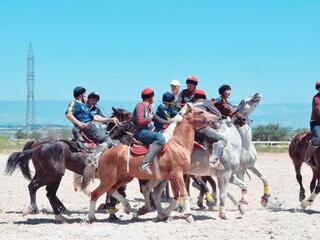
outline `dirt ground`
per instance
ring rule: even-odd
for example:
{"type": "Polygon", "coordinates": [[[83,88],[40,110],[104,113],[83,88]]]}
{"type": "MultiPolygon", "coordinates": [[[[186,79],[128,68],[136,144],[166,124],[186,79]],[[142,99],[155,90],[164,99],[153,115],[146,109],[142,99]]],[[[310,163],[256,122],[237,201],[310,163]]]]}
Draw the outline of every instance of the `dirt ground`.
{"type": "MultiPolygon", "coordinates": [[[[91,239],[134,239],[222,239],[318,239],[319,230],[318,223],[320,215],[320,199],[316,200],[313,206],[307,211],[302,211],[298,199],[298,188],[292,163],[288,155],[281,153],[259,154],[259,159],[257,165],[267,177],[270,184],[272,197],[268,208],[263,208],[260,204],[260,198],[263,192],[263,186],[259,179],[251,173],[251,180],[246,176],[249,193],[249,203],[246,214],[242,216],[229,200],[227,204],[227,220],[218,219],[218,211],[199,210],[196,204],[197,198],[197,190],[192,187],[192,205],[195,222],[190,224],[186,222],[180,213],[174,212],[171,218],[166,222],[155,223],[156,212],[150,213],[137,219],[133,218],[133,214],[126,215],[120,206],[118,214],[121,221],[113,222],[107,221],[108,214],[97,214],[98,222],[89,225],[85,220],[88,212],[89,198],[82,193],[73,192],[72,174],[68,171],[63,179],[57,195],[72,213],[66,216],[69,220],[66,224],[55,224],[51,208],[45,194],[45,188],[39,190],[37,196],[40,213],[34,215],[22,216],[22,210],[29,205],[29,198],[27,186],[28,182],[22,176],[19,170],[9,177],[4,175],[5,164],[8,155],[0,155],[0,239],[91,239]]],[[[132,181],[127,188],[127,196],[133,208],[138,208],[143,204],[137,181],[132,181]]],[[[311,177],[311,170],[304,166],[302,170],[307,191],[311,177]]],[[[240,190],[234,187],[230,187],[230,191],[240,199],[240,190]]],[[[98,200],[103,202],[104,197],[98,200]]]]}

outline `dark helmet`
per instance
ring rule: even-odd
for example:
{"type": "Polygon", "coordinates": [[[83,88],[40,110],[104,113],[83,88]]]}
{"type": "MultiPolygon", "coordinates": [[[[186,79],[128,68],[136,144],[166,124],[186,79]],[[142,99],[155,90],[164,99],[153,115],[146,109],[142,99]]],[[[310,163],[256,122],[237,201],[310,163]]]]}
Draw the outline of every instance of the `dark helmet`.
{"type": "Polygon", "coordinates": [[[142,91],[141,96],[143,100],[150,98],[152,98],[154,96],[154,92],[153,90],[149,88],[146,88],[142,91]]]}
{"type": "Polygon", "coordinates": [[[95,92],[91,92],[88,96],[87,98],[89,99],[94,98],[98,100],[99,101],[100,100],[100,96],[99,93],[95,92]]]}
{"type": "Polygon", "coordinates": [[[220,86],[219,90],[218,90],[220,95],[223,95],[225,91],[230,90],[231,90],[231,86],[229,85],[223,85],[221,86],[220,86]]]}
{"type": "Polygon", "coordinates": [[[171,93],[169,92],[167,92],[163,94],[162,99],[163,102],[171,102],[175,100],[175,96],[171,93]]]}
{"type": "Polygon", "coordinates": [[[73,91],[73,96],[76,98],[80,96],[82,94],[86,92],[86,89],[82,87],[75,87],[73,91]]]}

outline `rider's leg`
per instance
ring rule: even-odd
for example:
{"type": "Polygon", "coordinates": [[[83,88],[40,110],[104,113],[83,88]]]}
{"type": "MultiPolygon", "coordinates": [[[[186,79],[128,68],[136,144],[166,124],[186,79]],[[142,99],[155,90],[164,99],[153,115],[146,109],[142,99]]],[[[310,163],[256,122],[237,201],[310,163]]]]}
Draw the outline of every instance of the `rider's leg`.
{"type": "Polygon", "coordinates": [[[315,125],[317,126],[313,126],[311,129],[314,136],[314,138],[310,141],[305,154],[305,159],[304,159],[306,163],[312,167],[315,167],[316,165],[316,163],[311,161],[313,158],[312,157],[320,145],[320,125],[315,125]]]}
{"type": "Polygon", "coordinates": [[[209,162],[211,164],[216,164],[218,159],[219,160],[222,156],[223,152],[223,150],[227,144],[227,140],[224,136],[219,133],[214,129],[209,127],[208,127],[198,130],[198,134],[204,138],[207,141],[212,144],[213,144],[214,142],[217,147],[212,149],[214,149],[213,155],[212,153],[211,156],[210,155],[209,162]]]}
{"type": "Polygon", "coordinates": [[[150,163],[154,158],[161,150],[165,144],[165,139],[163,135],[161,133],[153,132],[149,130],[145,129],[141,129],[140,131],[135,134],[135,136],[138,140],[143,142],[144,143],[150,144],[149,149],[139,167],[140,171],[141,171],[149,175],[152,175],[152,172],[150,168],[150,163]]]}

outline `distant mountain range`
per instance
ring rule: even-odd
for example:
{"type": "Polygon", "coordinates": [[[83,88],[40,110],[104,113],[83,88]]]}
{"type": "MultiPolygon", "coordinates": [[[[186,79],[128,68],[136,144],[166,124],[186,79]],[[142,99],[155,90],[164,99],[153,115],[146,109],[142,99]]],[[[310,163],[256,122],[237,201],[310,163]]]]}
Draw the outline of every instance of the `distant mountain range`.
{"type": "MultiPolygon", "coordinates": [[[[253,121],[253,126],[264,125],[270,123],[279,123],[282,127],[301,128],[308,128],[311,108],[311,104],[307,103],[282,103],[278,104],[262,104],[258,106],[255,112],[250,116],[253,121]]],[[[35,103],[36,113],[36,120],[37,124],[46,125],[54,125],[71,126],[64,115],[68,105],[69,101],[38,101],[35,103]]],[[[0,128],[13,127],[18,127],[24,125],[26,107],[24,101],[0,101],[0,128]]],[[[112,112],[111,107],[120,107],[132,111],[136,103],[133,101],[101,101],[100,105],[105,111],[108,116],[112,112]]]]}

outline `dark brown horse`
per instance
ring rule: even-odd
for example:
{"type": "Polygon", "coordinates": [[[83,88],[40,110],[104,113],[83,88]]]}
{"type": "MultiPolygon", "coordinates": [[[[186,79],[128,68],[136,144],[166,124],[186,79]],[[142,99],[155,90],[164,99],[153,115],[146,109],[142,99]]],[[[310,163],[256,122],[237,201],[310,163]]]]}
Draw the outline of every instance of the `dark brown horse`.
{"type": "MultiPolygon", "coordinates": [[[[57,197],[56,193],[66,169],[83,176],[82,188],[85,188],[90,181],[87,178],[88,174],[92,175],[92,169],[96,169],[87,159],[88,155],[82,152],[78,147],[76,143],[68,140],[48,138],[35,141],[29,141],[25,146],[22,152],[16,152],[11,154],[7,162],[6,173],[10,175],[19,166],[24,176],[31,181],[28,185],[31,203],[27,210],[24,211],[24,214],[35,213],[39,211],[36,202],[36,193],[39,188],[46,185],[47,196],[53,209],[57,222],[64,222],[65,218],[62,217],[61,212],[66,211],[65,207],[57,197]],[[35,174],[32,178],[28,164],[31,158],[35,169],[35,174]]],[[[122,109],[113,109],[113,115],[119,118],[120,121],[129,117],[130,117],[130,113],[122,109]]],[[[114,127],[109,125],[107,129],[111,129],[114,127]]]]}
{"type": "MultiPolygon", "coordinates": [[[[307,199],[305,199],[305,190],[302,182],[301,167],[304,161],[304,156],[310,140],[314,137],[311,132],[305,132],[299,134],[294,137],[290,144],[289,149],[289,154],[293,162],[296,174],[296,178],[300,186],[299,199],[301,203],[302,208],[305,208],[311,205],[314,200],[316,196],[320,191],[320,166],[318,163],[317,168],[311,168],[313,172],[313,176],[310,185],[311,196],[307,199]]],[[[314,156],[315,158],[315,162],[320,163],[320,152],[319,148],[314,156]]]]}

